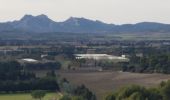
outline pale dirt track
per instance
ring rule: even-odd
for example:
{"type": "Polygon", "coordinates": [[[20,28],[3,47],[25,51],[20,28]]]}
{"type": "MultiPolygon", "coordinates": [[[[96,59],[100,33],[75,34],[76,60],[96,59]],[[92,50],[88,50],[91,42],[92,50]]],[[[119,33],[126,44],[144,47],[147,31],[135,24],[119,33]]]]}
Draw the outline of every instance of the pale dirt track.
{"type": "Polygon", "coordinates": [[[108,92],[114,91],[115,90],[123,86],[129,85],[132,84],[137,84],[143,86],[149,87],[153,87],[157,85],[162,81],[170,80],[170,75],[156,74],[140,74],[136,73],[120,72],[60,72],[58,73],[62,76],[61,77],[67,78],[72,84],[79,85],[83,84],[87,87],[97,95],[97,97],[101,99],[103,95],[104,95],[108,92]]]}

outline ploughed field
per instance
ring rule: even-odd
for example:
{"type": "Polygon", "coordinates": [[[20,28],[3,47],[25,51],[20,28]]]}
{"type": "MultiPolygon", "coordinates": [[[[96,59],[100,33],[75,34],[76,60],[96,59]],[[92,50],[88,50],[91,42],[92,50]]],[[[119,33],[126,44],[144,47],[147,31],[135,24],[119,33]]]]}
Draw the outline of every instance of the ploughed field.
{"type": "Polygon", "coordinates": [[[160,74],[143,74],[137,73],[121,72],[117,72],[109,71],[107,72],[59,72],[60,75],[68,80],[72,83],[76,85],[80,85],[83,84],[96,94],[96,96],[100,99],[107,93],[115,90],[121,87],[132,84],[137,84],[143,86],[149,87],[153,87],[159,84],[159,83],[163,81],[170,80],[170,75],[160,74]]]}

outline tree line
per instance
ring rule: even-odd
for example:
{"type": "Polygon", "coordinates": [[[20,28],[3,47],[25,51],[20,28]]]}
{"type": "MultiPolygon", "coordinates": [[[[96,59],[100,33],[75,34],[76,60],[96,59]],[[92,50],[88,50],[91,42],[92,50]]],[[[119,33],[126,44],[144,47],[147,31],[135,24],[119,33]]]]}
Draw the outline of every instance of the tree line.
{"type": "Polygon", "coordinates": [[[136,85],[132,85],[130,86],[124,87],[120,89],[119,90],[109,94],[108,93],[104,100],[170,100],[170,81],[165,82],[159,83],[161,84],[157,87],[153,88],[147,88],[140,86],[136,85]]]}
{"type": "Polygon", "coordinates": [[[30,72],[30,71],[25,69],[21,64],[15,61],[11,61],[7,62],[0,62],[0,93],[9,93],[28,92],[32,92],[32,96],[35,98],[37,98],[41,99],[43,96],[41,93],[43,93],[47,91],[51,91],[60,92],[65,95],[60,99],[63,100],[96,100],[96,96],[87,88],[83,85],[79,86],[75,86],[73,85],[68,81],[64,78],[65,79],[58,77],[60,76],[56,75],[55,70],[52,70],[46,73],[46,76],[42,77],[36,77],[35,73],[30,72]],[[40,98],[39,96],[39,92],[40,94],[40,98]]]}
{"type": "Polygon", "coordinates": [[[148,73],[162,73],[169,74],[170,72],[170,52],[169,54],[163,53],[157,53],[159,54],[150,55],[142,57],[132,56],[131,58],[131,62],[130,60],[129,64],[125,64],[122,66],[122,70],[125,71],[134,72],[145,73],[143,72],[148,73]]]}
{"type": "Polygon", "coordinates": [[[24,65],[25,69],[30,70],[59,70],[61,67],[61,63],[59,62],[47,62],[45,63],[25,63],[24,65]]]}
{"type": "Polygon", "coordinates": [[[37,76],[33,73],[26,70],[24,70],[24,66],[15,61],[11,61],[9,62],[0,62],[0,91],[1,93],[18,92],[28,92],[34,90],[44,90],[55,91],[59,91],[60,89],[56,78],[55,77],[51,77],[49,73],[46,77],[35,77],[37,76]]]}
{"type": "Polygon", "coordinates": [[[69,81],[68,82],[65,78],[61,80],[59,84],[60,84],[61,90],[61,92],[63,93],[63,97],[59,100],[96,100],[96,95],[92,92],[86,87],[85,86],[85,85],[76,86],[72,85],[69,81]]]}

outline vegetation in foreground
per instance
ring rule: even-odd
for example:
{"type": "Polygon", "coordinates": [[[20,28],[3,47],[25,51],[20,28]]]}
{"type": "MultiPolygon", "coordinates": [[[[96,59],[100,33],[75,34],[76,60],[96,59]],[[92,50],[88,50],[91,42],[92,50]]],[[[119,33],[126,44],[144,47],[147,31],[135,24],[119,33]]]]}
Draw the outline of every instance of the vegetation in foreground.
{"type": "Polygon", "coordinates": [[[170,100],[170,81],[166,82],[162,82],[158,87],[154,88],[150,88],[148,89],[140,86],[134,85],[129,86],[122,88],[119,90],[113,93],[107,95],[105,99],[103,100],[170,100]]]}
{"type": "Polygon", "coordinates": [[[88,89],[83,85],[82,85],[80,86],[79,86],[73,89],[73,91],[68,94],[66,94],[59,100],[96,100],[96,96],[88,89]]]}

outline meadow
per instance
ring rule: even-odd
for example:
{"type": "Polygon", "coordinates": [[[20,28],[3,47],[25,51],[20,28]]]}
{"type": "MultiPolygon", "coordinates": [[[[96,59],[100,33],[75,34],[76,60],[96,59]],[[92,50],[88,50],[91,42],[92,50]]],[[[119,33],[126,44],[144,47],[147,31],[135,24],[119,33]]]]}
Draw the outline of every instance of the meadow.
{"type": "MultiPolygon", "coordinates": [[[[0,96],[0,100],[36,100],[31,97],[31,94],[28,93],[26,94],[1,94],[0,96]]],[[[41,100],[57,100],[62,96],[60,94],[54,93],[47,93],[43,99],[41,100]]]]}

